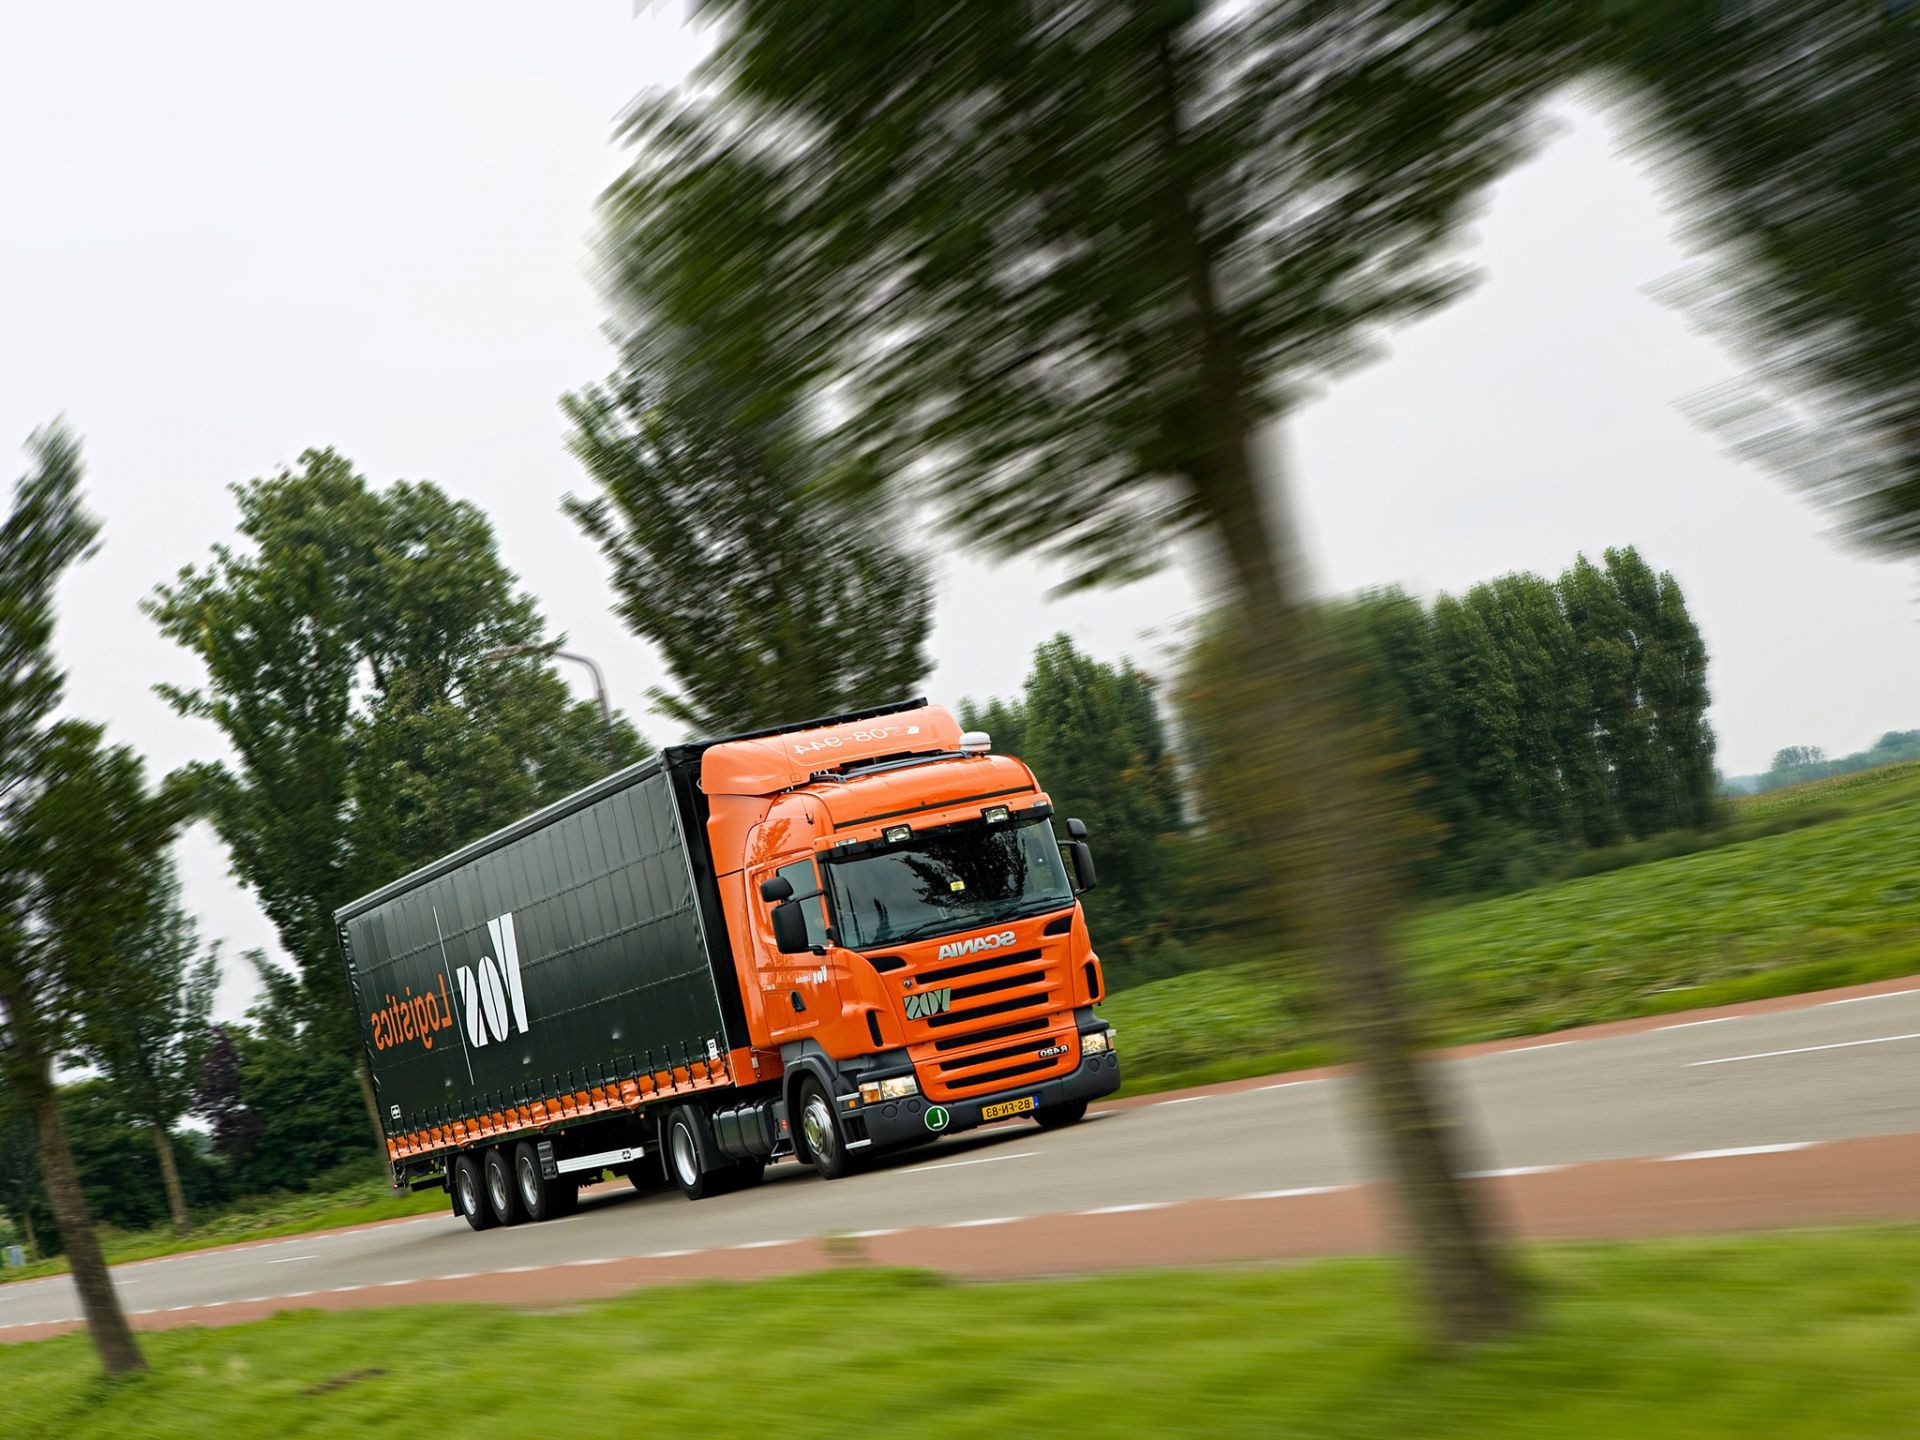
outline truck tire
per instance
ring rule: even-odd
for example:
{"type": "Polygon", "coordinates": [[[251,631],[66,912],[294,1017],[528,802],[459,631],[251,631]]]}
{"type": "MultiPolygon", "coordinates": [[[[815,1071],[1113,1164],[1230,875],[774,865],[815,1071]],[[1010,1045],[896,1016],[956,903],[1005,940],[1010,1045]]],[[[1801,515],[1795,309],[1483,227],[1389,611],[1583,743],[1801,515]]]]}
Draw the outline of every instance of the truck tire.
{"type": "Polygon", "coordinates": [[[572,1212],[577,1206],[578,1187],[564,1175],[548,1179],[543,1174],[537,1149],[530,1141],[521,1141],[513,1148],[513,1171],[520,1204],[528,1220],[540,1222],[572,1212]],[[576,1204],[570,1205],[566,1201],[569,1195],[576,1204]]]}
{"type": "Polygon", "coordinates": [[[498,1224],[515,1225],[526,1217],[513,1172],[512,1149],[507,1146],[493,1146],[486,1151],[482,1164],[488,1206],[498,1224]]]}
{"type": "Polygon", "coordinates": [[[814,1077],[809,1075],[802,1078],[797,1091],[797,1110],[799,1121],[795,1128],[796,1144],[803,1158],[826,1180],[841,1179],[852,1172],[853,1164],[830,1099],[824,1086],[814,1077]]]}
{"type": "Polygon", "coordinates": [[[1083,1120],[1088,1110],[1088,1102],[1083,1099],[1063,1102],[1053,1105],[1039,1107],[1034,1113],[1035,1120],[1042,1129],[1062,1128],[1076,1124],[1083,1120]]]}
{"type": "Polygon", "coordinates": [[[477,1231],[490,1228],[497,1222],[486,1199],[484,1178],[480,1162],[470,1153],[462,1152],[454,1158],[449,1176],[455,1212],[463,1216],[472,1229],[477,1231]]]}

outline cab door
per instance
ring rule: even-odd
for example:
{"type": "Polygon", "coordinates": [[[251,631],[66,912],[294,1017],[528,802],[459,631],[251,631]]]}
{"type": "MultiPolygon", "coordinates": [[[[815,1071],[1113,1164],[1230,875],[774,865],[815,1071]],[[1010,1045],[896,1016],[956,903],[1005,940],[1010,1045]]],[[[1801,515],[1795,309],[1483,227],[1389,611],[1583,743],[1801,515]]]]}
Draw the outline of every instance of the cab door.
{"type": "MultiPolygon", "coordinates": [[[[761,883],[778,875],[787,879],[798,896],[819,888],[818,870],[811,855],[805,852],[774,857],[748,871],[752,940],[761,963],[757,966],[769,1034],[776,1042],[798,1038],[838,1018],[841,1002],[838,983],[824,953],[781,954],[775,945],[770,915],[772,907],[759,896],[761,883]]],[[[824,952],[828,919],[823,896],[798,901],[805,910],[808,940],[824,952]]]]}

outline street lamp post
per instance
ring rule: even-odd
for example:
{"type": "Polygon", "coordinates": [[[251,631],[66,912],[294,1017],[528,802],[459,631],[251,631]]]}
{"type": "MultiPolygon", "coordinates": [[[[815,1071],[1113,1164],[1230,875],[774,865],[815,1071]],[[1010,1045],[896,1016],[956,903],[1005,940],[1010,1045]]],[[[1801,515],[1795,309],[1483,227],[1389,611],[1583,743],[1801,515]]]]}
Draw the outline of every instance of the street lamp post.
{"type": "Polygon", "coordinates": [[[603,675],[599,665],[591,657],[550,646],[520,644],[492,649],[484,652],[480,658],[486,662],[496,662],[527,656],[538,656],[567,660],[586,666],[591,675],[606,734],[609,763],[616,761],[614,723],[603,675]]]}

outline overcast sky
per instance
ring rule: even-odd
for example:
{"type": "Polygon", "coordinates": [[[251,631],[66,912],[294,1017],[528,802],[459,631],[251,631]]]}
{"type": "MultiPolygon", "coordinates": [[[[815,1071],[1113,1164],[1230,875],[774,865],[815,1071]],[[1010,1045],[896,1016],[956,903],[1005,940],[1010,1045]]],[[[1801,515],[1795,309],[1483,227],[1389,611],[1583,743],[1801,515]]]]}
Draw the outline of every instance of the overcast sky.
{"type": "MultiPolygon", "coordinates": [[[[10,446],[62,413],[85,437],[91,506],[105,518],[105,549],[65,587],[59,640],[73,711],[101,719],[163,769],[219,752],[211,726],[178,718],[151,693],[154,682],[196,683],[196,668],[136,611],[140,598],[231,531],[229,485],[291,462],[308,446],[335,445],[375,481],[429,477],[493,515],[504,553],[556,626],[603,663],[617,703],[638,710],[661,667],[611,616],[604,567],[557,506],[584,478],[563,447],[557,396],[611,368],[584,256],[594,197],[620,167],[612,121],[641,88],[674,82],[700,50],[668,6],[635,8],[633,0],[473,0],[293,7],[204,1],[189,7],[125,4],[10,6],[0,16],[0,441],[10,446]]],[[[1920,635],[1913,568],[1867,561],[1832,540],[1829,521],[1768,476],[1734,464],[1678,414],[1674,402],[1732,373],[1728,362],[1645,292],[1683,262],[1652,184],[1602,117],[1564,106],[1560,138],[1492,195],[1474,255],[1489,277],[1472,297],[1397,337],[1390,358],[1345,381],[1283,436],[1322,583],[1337,590],[1395,581],[1428,593],[1520,568],[1556,575],[1577,552],[1630,543],[1681,581],[1708,640],[1722,769],[1751,772],[1788,742],[1854,750],[1888,729],[1920,727],[1920,635]]],[[[928,692],[941,700],[1017,689],[1033,644],[1062,628],[1103,656],[1129,652],[1156,666],[1192,609],[1193,577],[1172,571],[1129,591],[1048,603],[1052,573],[948,557],[928,692]]],[[[272,933],[203,826],[182,844],[188,902],[231,951],[272,944],[272,933]]],[[[237,1015],[252,987],[235,968],[219,1008],[237,1015]]],[[[678,738],[658,717],[641,717],[654,740],[678,738]]]]}

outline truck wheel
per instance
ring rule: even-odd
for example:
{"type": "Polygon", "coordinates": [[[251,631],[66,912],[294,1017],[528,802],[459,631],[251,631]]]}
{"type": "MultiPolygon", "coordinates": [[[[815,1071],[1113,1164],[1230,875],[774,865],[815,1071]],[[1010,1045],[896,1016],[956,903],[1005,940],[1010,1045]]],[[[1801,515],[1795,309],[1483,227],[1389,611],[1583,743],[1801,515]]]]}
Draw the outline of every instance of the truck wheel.
{"type": "Polygon", "coordinates": [[[1038,1108],[1034,1113],[1036,1121],[1042,1129],[1055,1129],[1073,1125],[1084,1119],[1088,1109],[1088,1101],[1081,1099],[1038,1108]]]}
{"type": "Polygon", "coordinates": [[[528,1219],[538,1222],[571,1212],[560,1198],[570,1192],[577,1202],[577,1187],[569,1183],[565,1176],[556,1176],[552,1181],[543,1176],[537,1149],[531,1142],[521,1141],[513,1149],[513,1170],[518,1200],[528,1219]]]}
{"type": "Polygon", "coordinates": [[[472,1229],[477,1231],[492,1227],[496,1221],[485,1195],[485,1184],[480,1163],[471,1154],[463,1152],[454,1158],[450,1179],[455,1212],[463,1216],[472,1229]]]}
{"type": "Polygon", "coordinates": [[[798,1092],[798,1113],[797,1142],[803,1156],[823,1178],[830,1180],[842,1178],[851,1172],[852,1164],[829,1097],[824,1087],[811,1075],[801,1080],[798,1092]]]}
{"type": "Polygon", "coordinates": [[[526,1215],[513,1172],[512,1150],[505,1146],[495,1146],[487,1150],[482,1164],[488,1206],[497,1222],[503,1225],[518,1224],[526,1215]]]}

